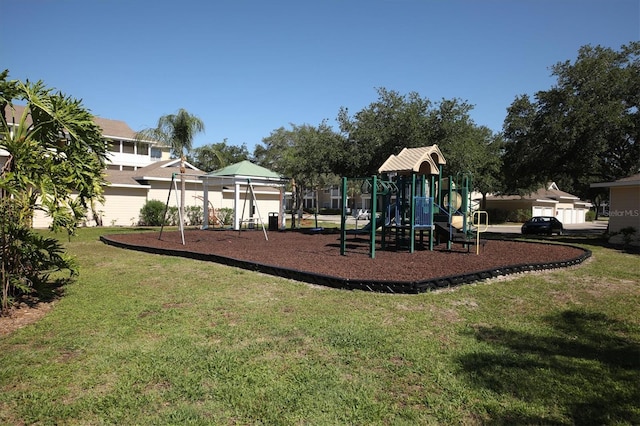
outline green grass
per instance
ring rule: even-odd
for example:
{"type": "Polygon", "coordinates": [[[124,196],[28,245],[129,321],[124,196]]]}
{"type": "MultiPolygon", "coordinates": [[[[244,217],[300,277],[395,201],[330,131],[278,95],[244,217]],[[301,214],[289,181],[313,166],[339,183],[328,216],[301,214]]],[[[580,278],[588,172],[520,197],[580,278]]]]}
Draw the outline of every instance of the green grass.
{"type": "Polygon", "coordinates": [[[583,245],[593,251],[593,258],[579,267],[459,287],[453,290],[414,295],[392,295],[328,289],[209,263],[133,252],[104,245],[98,241],[100,233],[130,231],[126,229],[83,229],[66,245],[81,266],[79,279],[65,287],[64,295],[43,319],[0,339],[0,424],[524,424],[640,424],[640,320],[636,312],[640,302],[640,257],[602,247],[588,240],[583,245]]]}

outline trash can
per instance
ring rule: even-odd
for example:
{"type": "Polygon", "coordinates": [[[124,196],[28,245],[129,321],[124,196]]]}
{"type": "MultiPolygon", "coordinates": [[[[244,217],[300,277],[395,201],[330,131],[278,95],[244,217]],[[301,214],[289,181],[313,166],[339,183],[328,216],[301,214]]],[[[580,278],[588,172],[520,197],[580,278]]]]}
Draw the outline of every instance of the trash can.
{"type": "Polygon", "coordinates": [[[277,212],[270,212],[268,216],[268,230],[271,231],[277,231],[278,229],[278,222],[279,216],[277,212]]]}

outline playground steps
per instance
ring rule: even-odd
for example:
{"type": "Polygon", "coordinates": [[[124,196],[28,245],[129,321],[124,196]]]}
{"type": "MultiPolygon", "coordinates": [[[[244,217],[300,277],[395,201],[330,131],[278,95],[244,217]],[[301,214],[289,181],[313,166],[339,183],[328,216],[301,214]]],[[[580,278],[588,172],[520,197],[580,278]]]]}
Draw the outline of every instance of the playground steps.
{"type": "MultiPolygon", "coordinates": [[[[473,233],[473,232],[466,234],[459,229],[454,227],[451,228],[452,231],[450,235],[450,228],[449,223],[440,221],[441,222],[434,222],[436,233],[436,240],[439,245],[442,239],[451,241],[453,243],[460,244],[469,250],[471,246],[477,245],[477,241],[473,233]]],[[[486,244],[486,240],[480,240],[480,245],[484,246],[486,244]]]]}

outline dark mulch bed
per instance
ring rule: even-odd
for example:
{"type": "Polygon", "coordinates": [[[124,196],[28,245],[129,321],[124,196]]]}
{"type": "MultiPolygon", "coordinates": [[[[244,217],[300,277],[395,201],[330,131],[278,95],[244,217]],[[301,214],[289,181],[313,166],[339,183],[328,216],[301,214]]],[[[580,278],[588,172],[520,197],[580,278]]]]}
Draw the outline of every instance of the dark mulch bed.
{"type": "Polygon", "coordinates": [[[340,255],[340,235],[335,233],[323,234],[310,234],[292,231],[280,232],[268,232],[268,241],[261,230],[245,231],[214,231],[192,230],[184,233],[186,245],[182,245],[180,232],[163,232],[160,240],[159,233],[136,233],[105,236],[102,240],[109,244],[156,253],[174,255],[213,261],[295,279],[338,287],[397,292],[419,292],[438,287],[454,285],[511,273],[568,266],[583,262],[591,253],[580,248],[566,245],[496,240],[487,240],[477,256],[473,245],[470,252],[460,244],[454,244],[449,251],[445,244],[435,246],[433,251],[419,248],[413,253],[403,250],[381,250],[378,243],[374,259],[369,257],[368,237],[353,235],[347,236],[347,252],[345,256],[340,255]]]}

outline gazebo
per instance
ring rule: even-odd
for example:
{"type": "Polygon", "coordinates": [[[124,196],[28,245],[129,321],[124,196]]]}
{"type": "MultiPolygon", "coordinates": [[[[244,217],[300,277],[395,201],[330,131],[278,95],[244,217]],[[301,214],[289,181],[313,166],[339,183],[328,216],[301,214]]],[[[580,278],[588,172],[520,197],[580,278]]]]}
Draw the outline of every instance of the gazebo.
{"type": "Polygon", "coordinates": [[[271,217],[277,216],[278,229],[285,228],[284,199],[285,189],[288,179],[268,169],[244,160],[199,177],[203,183],[204,218],[203,229],[207,229],[209,225],[210,206],[233,208],[234,214],[233,229],[240,230],[245,224],[249,229],[261,223],[263,229],[267,213],[271,217]]]}

